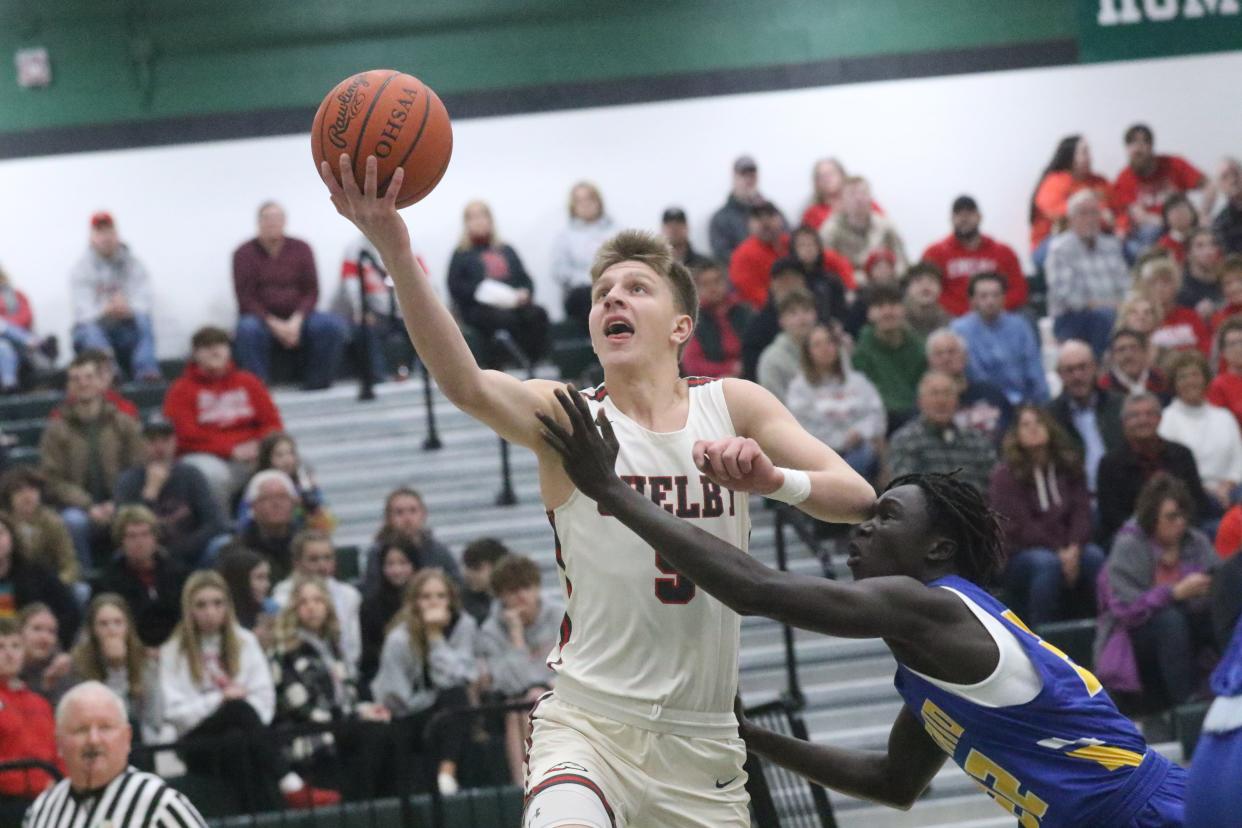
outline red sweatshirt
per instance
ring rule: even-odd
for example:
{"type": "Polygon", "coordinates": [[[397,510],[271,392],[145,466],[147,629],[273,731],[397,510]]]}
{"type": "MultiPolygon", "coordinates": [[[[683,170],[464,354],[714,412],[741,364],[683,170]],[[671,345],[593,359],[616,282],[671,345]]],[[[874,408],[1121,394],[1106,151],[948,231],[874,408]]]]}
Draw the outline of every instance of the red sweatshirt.
{"type": "Polygon", "coordinates": [[[1113,185],[1117,216],[1117,228],[1120,233],[1128,233],[1131,224],[1128,208],[1135,203],[1145,212],[1155,217],[1162,216],[1164,202],[1171,195],[1195,189],[1205,183],[1206,179],[1201,171],[1179,156],[1157,155],[1151,174],[1141,178],[1129,165],[1121,171],[1113,185]]]}
{"type": "Polygon", "coordinates": [[[984,272],[999,272],[1008,281],[1005,304],[1007,310],[1013,311],[1025,305],[1028,292],[1026,280],[1015,252],[1008,246],[986,235],[980,235],[978,246],[974,249],[963,246],[953,234],[926,248],[922,256],[923,261],[933,264],[941,270],[943,279],[940,303],[953,316],[962,316],[970,311],[969,290],[970,279],[976,274],[984,272]]]}
{"type": "MultiPolygon", "coordinates": [[[[766,303],[771,279],[771,268],[779,259],[789,255],[789,234],[782,234],[774,246],[767,245],[754,236],[749,236],[734,250],[729,265],[729,278],[736,296],[757,311],[762,309],[766,303]]],[[[826,270],[839,276],[847,290],[854,290],[856,286],[853,264],[834,250],[824,249],[824,266],[826,270]]]]}
{"type": "Polygon", "coordinates": [[[283,428],[281,417],[266,387],[257,376],[237,368],[231,362],[222,377],[211,377],[202,372],[194,362],[190,362],[182,375],[170,387],[165,398],[164,412],[176,431],[179,454],[203,452],[227,459],[238,444],[260,439],[283,428]]]}
{"type": "MultiPolygon", "coordinates": [[[[57,753],[53,712],[48,701],[15,679],[11,684],[0,681],[0,761],[23,759],[36,759],[51,763],[64,773],[64,765],[57,753]]],[[[0,793],[6,796],[33,799],[55,781],[47,772],[40,770],[0,772],[0,793]]]]}

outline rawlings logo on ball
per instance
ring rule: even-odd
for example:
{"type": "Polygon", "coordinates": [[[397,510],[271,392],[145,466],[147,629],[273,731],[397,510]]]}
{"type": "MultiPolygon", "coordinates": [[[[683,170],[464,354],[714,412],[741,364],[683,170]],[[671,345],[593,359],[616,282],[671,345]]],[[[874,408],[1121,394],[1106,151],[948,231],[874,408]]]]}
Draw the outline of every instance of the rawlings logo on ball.
{"type": "Polygon", "coordinates": [[[350,84],[337,98],[340,103],[336,119],[329,129],[329,141],[339,149],[343,149],[348,145],[343,136],[352,120],[361,110],[366,101],[366,95],[357,93],[360,87],[370,86],[364,76],[358,76],[350,84]]]}

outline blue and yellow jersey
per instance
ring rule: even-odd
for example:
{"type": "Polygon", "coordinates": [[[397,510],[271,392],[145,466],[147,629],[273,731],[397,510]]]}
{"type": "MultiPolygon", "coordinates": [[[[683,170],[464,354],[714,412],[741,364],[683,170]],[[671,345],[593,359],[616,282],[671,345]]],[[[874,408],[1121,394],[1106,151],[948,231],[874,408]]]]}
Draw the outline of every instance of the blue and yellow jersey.
{"type": "Polygon", "coordinates": [[[894,681],[908,708],[918,717],[933,740],[1000,805],[1015,816],[1022,828],[1054,828],[1058,826],[1127,826],[1169,774],[1170,762],[1152,750],[1130,720],[1121,715],[1094,675],[1030,631],[1017,616],[980,587],[955,575],[933,581],[928,586],[949,588],[968,597],[982,609],[1002,622],[1014,635],[1043,683],[1037,696],[1026,704],[1004,707],[986,707],[941,688],[900,664],[894,681]]]}

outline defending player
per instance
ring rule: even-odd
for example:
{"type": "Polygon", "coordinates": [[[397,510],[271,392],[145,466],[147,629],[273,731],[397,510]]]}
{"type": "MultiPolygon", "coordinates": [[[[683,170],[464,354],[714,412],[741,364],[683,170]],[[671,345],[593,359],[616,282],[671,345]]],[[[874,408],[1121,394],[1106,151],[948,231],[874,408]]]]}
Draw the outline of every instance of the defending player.
{"type": "MultiPolygon", "coordinates": [[[[361,192],[343,156],[339,186],[325,164],[320,172],[335,204],[375,245],[394,281],[409,335],[449,401],[513,442],[532,448],[538,456],[541,492],[556,534],[557,560],[569,607],[550,663],[558,673],[555,691],[533,711],[533,740],[528,759],[526,828],[640,826],[747,826],[744,753],[733,711],[740,625],[737,615],[669,569],[652,548],[577,492],[555,453],[542,442],[536,414],[560,411],[552,393],[563,385],[543,380],[524,381],[477,366],[451,314],[441,303],[409,248],[408,232],[394,205],[401,178],[394,177],[385,198],[376,197],[376,161],[370,158],[361,192]]],[[[791,502],[818,518],[843,522],[859,520],[875,494],[834,452],[807,434],[775,398],[757,385],[737,380],[710,382],[679,379],[678,357],[693,330],[698,301],[688,272],[673,260],[663,240],[630,230],[605,243],[594,266],[590,334],[606,380],[582,403],[613,418],[622,448],[618,467],[637,490],[734,547],[745,548],[749,536],[748,491],[791,502]]]]}
{"type": "Polygon", "coordinates": [[[558,400],[571,421],[572,432],[540,413],[547,442],[562,455],[567,472],[577,488],[663,553],[666,562],[740,614],[758,614],[820,633],[853,638],[882,637],[898,661],[896,685],[905,703],[893,726],[886,753],[809,744],[742,723],[742,734],[750,749],[827,787],[901,808],[909,808],[949,756],[1025,828],[1064,826],[1182,826],[1186,773],[1149,748],[1133,724],[1120,714],[1095,677],[1032,632],[981,587],[1001,561],[1001,529],[978,491],[946,474],[914,474],[893,480],[848,544],[854,584],[770,570],[725,542],[671,516],[630,490],[613,472],[616,444],[612,423],[597,413],[598,431],[585,404],[558,391],[558,400]]]}

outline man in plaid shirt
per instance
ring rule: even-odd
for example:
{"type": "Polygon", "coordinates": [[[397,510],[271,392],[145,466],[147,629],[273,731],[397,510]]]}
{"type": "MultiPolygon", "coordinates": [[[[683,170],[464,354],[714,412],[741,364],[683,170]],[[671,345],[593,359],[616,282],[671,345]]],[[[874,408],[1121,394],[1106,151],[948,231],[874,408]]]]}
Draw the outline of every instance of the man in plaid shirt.
{"type": "Polygon", "coordinates": [[[975,428],[959,428],[954,422],[959,394],[956,381],[947,374],[931,371],[923,376],[918,388],[919,416],[904,425],[893,434],[890,444],[891,475],[895,477],[914,472],[951,472],[960,468],[960,478],[986,494],[991,470],[996,461],[995,449],[987,437],[975,428]]]}
{"type": "Polygon", "coordinates": [[[1071,197],[1067,206],[1069,228],[1052,239],[1045,265],[1049,314],[1053,317],[1055,337],[1061,342],[1071,339],[1080,339],[1089,342],[1098,358],[1106,349],[1118,306],[1131,282],[1120,241],[1114,236],[1101,233],[1102,211],[1098,197],[1090,190],[1082,190],[1071,197]]]}

